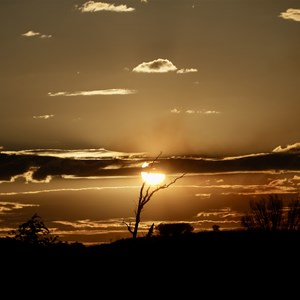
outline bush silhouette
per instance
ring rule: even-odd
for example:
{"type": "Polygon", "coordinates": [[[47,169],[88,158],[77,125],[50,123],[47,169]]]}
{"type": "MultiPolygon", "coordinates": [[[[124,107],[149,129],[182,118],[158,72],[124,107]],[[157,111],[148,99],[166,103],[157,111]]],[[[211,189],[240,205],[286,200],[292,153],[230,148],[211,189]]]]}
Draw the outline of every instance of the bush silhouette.
{"type": "Polygon", "coordinates": [[[156,228],[156,230],[158,230],[160,236],[165,237],[171,237],[169,236],[177,237],[186,234],[190,233],[195,229],[188,223],[160,223],[156,228]]]}
{"type": "Polygon", "coordinates": [[[50,231],[44,223],[41,217],[36,213],[29,219],[29,220],[24,223],[20,224],[17,230],[14,230],[9,233],[13,235],[14,235],[13,239],[24,242],[37,245],[47,245],[57,243],[59,242],[58,236],[53,236],[50,232],[50,231]]]}
{"type": "Polygon", "coordinates": [[[215,224],[213,225],[212,226],[212,230],[215,232],[220,231],[220,226],[216,224],[215,224]]]}

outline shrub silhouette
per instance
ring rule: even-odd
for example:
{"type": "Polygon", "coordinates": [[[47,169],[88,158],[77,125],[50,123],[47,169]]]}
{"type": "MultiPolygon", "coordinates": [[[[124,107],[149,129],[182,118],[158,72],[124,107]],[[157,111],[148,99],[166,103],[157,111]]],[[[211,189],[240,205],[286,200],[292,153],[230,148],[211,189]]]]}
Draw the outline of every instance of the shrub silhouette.
{"type": "Polygon", "coordinates": [[[156,230],[158,231],[160,236],[164,237],[168,237],[172,236],[173,237],[177,237],[186,234],[190,233],[195,229],[188,223],[160,223],[157,227],[156,225],[156,230]]]}
{"type": "Polygon", "coordinates": [[[24,223],[20,224],[17,230],[14,230],[9,233],[13,235],[14,235],[13,239],[24,242],[37,245],[47,245],[57,243],[59,242],[58,236],[53,236],[50,232],[50,231],[44,223],[41,217],[36,213],[29,219],[29,220],[24,223]]]}
{"type": "Polygon", "coordinates": [[[213,225],[212,226],[212,230],[215,232],[220,231],[220,226],[216,224],[215,224],[213,225]]]}

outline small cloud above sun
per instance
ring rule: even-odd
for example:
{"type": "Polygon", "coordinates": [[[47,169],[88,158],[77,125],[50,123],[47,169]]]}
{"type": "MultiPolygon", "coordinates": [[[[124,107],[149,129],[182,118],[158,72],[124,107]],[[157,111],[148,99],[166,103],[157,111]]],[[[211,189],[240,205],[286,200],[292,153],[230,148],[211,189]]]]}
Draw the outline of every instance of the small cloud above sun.
{"type": "Polygon", "coordinates": [[[152,61],[142,63],[133,68],[132,71],[138,73],[162,73],[175,72],[179,74],[194,73],[199,71],[195,68],[183,68],[178,70],[178,69],[170,60],[161,58],[159,58],[152,61]]]}
{"type": "Polygon", "coordinates": [[[178,70],[177,69],[177,68],[172,62],[167,59],[163,59],[161,58],[148,62],[144,62],[135,67],[132,71],[134,72],[141,73],[165,73],[178,70]]]}

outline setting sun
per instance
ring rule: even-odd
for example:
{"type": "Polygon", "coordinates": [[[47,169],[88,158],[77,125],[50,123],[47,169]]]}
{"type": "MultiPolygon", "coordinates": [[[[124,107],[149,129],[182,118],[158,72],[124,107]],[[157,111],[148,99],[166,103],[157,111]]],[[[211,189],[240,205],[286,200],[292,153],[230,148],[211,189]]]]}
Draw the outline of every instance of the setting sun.
{"type": "MultiPolygon", "coordinates": [[[[164,181],[165,177],[165,174],[161,173],[149,172],[144,172],[146,171],[142,172],[141,171],[142,180],[151,185],[154,184],[159,184],[164,181]]],[[[150,165],[146,162],[141,166],[144,168],[148,167],[150,165]]]]}
{"type": "Polygon", "coordinates": [[[141,172],[142,179],[147,183],[150,184],[159,184],[164,181],[165,177],[165,174],[159,173],[155,173],[141,172]]]}

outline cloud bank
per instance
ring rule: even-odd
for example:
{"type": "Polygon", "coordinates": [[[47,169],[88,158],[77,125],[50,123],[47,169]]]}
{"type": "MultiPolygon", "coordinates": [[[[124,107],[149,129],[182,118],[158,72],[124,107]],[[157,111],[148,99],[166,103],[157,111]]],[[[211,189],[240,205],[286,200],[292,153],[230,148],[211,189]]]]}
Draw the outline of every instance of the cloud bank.
{"type": "MultiPolygon", "coordinates": [[[[14,181],[22,178],[27,182],[49,182],[53,176],[70,176],[74,178],[89,178],[107,176],[135,176],[141,172],[143,163],[154,159],[149,157],[144,153],[126,153],[109,151],[104,149],[92,149],[72,150],[50,149],[48,150],[35,150],[9,151],[1,150],[0,157],[0,182],[14,181]]],[[[210,173],[268,171],[276,172],[280,171],[300,171],[300,162],[299,151],[274,151],[269,153],[253,154],[235,157],[213,158],[205,158],[198,156],[171,157],[161,158],[158,162],[160,168],[171,174],[177,174],[184,173],[189,174],[210,173]]],[[[293,147],[289,146],[286,148],[276,148],[285,150],[293,147]]]]}

